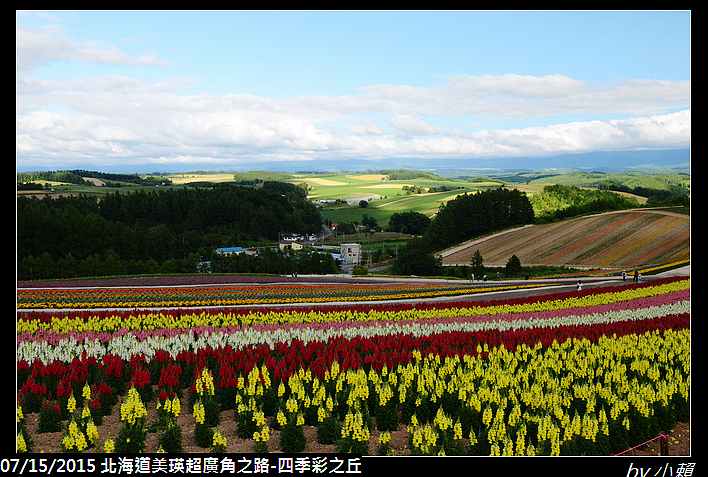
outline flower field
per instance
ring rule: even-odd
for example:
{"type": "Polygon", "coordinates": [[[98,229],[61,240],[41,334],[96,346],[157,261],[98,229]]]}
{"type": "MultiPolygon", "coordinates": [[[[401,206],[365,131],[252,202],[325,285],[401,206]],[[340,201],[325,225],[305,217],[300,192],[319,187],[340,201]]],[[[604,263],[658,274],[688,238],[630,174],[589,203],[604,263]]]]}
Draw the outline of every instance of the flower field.
{"type": "MultiPolygon", "coordinates": [[[[625,285],[502,300],[411,303],[394,302],[266,308],[256,306],[199,308],[211,298],[174,300],[181,307],[158,310],[133,309],[57,311],[17,311],[17,339],[18,451],[54,451],[35,446],[42,435],[56,436],[55,448],[67,452],[186,452],[195,447],[216,452],[230,451],[237,444],[251,452],[303,452],[313,440],[335,452],[382,454],[392,452],[391,437],[405,435],[405,455],[613,455],[648,440],[690,418],[690,278],[675,277],[625,285]],[[104,420],[119,423],[108,432],[104,420]]],[[[372,301],[377,289],[367,287],[360,301],[372,301]]],[[[396,290],[395,297],[427,292],[396,290]]],[[[162,303],[152,298],[129,303],[162,303]]],[[[43,303],[59,303],[44,296],[43,303]]],[[[74,303],[88,303],[83,295],[74,303]]],[[[117,298],[100,302],[122,303],[117,298]]],[[[218,293],[223,287],[207,287],[218,293]]]]}
{"type": "Polygon", "coordinates": [[[67,288],[45,289],[17,289],[17,307],[21,309],[86,308],[116,308],[193,307],[256,305],[279,303],[323,303],[337,301],[397,300],[415,298],[428,298],[537,287],[544,286],[538,284],[514,285],[479,285],[447,283],[443,284],[421,283],[417,284],[393,282],[378,284],[338,283],[286,283],[259,285],[213,285],[172,287],[168,286],[129,288],[67,288]]]}

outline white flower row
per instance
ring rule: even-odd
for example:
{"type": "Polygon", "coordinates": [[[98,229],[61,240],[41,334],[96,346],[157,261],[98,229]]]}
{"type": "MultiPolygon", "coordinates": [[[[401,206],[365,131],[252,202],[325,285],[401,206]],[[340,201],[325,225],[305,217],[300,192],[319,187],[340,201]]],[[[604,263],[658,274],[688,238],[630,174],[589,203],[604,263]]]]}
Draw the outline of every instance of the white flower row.
{"type": "Polygon", "coordinates": [[[199,328],[172,333],[168,336],[142,333],[140,338],[132,333],[119,334],[104,342],[94,339],[79,340],[72,338],[61,339],[55,346],[43,341],[23,341],[17,345],[16,358],[31,363],[37,358],[47,364],[55,360],[68,362],[84,353],[100,360],[105,354],[113,354],[127,360],[134,355],[144,353],[148,360],[152,358],[157,350],[164,350],[174,357],[183,351],[193,351],[207,347],[216,348],[230,346],[235,349],[250,345],[289,343],[297,339],[306,342],[324,342],[333,337],[353,338],[358,337],[364,338],[400,334],[411,334],[416,337],[449,332],[475,332],[489,330],[501,331],[572,325],[588,325],[647,319],[676,314],[690,313],[690,300],[668,304],[648,307],[637,310],[623,310],[601,313],[530,319],[521,318],[511,320],[470,318],[364,322],[340,323],[330,326],[285,325],[261,327],[237,327],[229,329],[199,328]]]}

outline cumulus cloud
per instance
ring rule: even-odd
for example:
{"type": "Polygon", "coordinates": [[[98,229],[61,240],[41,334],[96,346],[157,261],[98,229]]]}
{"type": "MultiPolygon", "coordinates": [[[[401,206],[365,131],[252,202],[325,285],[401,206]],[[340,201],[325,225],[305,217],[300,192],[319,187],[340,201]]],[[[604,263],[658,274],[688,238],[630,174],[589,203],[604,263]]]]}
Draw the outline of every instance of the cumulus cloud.
{"type": "Polygon", "coordinates": [[[350,156],[377,159],[394,156],[453,157],[529,156],[579,152],[681,147],[690,145],[690,110],[667,114],[608,121],[585,121],[509,130],[483,130],[470,133],[441,134],[438,128],[409,116],[395,116],[388,119],[395,131],[403,131],[406,135],[388,134],[373,125],[351,126],[352,136],[335,136],[318,128],[306,118],[272,113],[254,113],[247,109],[214,114],[204,111],[198,113],[185,106],[181,110],[174,106],[163,113],[153,109],[144,114],[136,109],[133,114],[108,118],[78,113],[64,114],[39,111],[26,114],[18,120],[17,148],[19,156],[36,157],[75,157],[80,158],[131,157],[152,158],[189,156],[236,162],[236,158],[272,158],[300,160],[305,158],[350,156]]]}
{"type": "MultiPolygon", "coordinates": [[[[680,112],[619,120],[573,122],[540,127],[531,127],[520,129],[498,130],[486,130],[464,135],[459,133],[453,137],[459,154],[465,154],[491,156],[532,156],[553,154],[657,148],[661,149],[689,147],[691,136],[691,113],[689,109],[680,112]]],[[[449,146],[446,152],[453,152],[449,146]]]]}
{"type": "Polygon", "coordinates": [[[97,64],[136,65],[165,67],[169,65],[168,61],[160,59],[152,53],[146,53],[135,58],[131,58],[128,54],[114,46],[107,46],[98,41],[88,41],[81,43],[68,36],[66,32],[55,24],[42,27],[16,26],[16,47],[17,69],[18,76],[24,77],[34,71],[36,67],[52,60],[69,60],[80,61],[97,64]]]}
{"type": "Polygon", "coordinates": [[[77,42],[63,30],[54,26],[39,28],[17,26],[16,142],[18,165],[64,158],[87,166],[104,160],[131,160],[159,164],[206,160],[212,163],[236,163],[239,159],[282,160],[349,157],[384,158],[393,156],[458,157],[523,156],[587,151],[685,147],[690,146],[690,81],[627,79],[606,84],[583,81],[559,74],[538,77],[518,75],[449,75],[432,88],[407,85],[365,85],[353,94],[337,96],[299,96],[287,98],[267,98],[251,94],[183,94],[184,87],[196,84],[193,78],[170,76],[155,80],[113,75],[78,77],[54,80],[36,75],[47,62],[62,60],[164,68],[170,63],[149,53],[134,58],[117,48],[97,42],[77,42]],[[522,126],[505,129],[480,129],[491,120],[519,120],[522,126]],[[526,119],[548,118],[543,126],[523,127],[526,119]],[[552,118],[579,118],[581,114],[605,119],[560,121],[552,118]]]}

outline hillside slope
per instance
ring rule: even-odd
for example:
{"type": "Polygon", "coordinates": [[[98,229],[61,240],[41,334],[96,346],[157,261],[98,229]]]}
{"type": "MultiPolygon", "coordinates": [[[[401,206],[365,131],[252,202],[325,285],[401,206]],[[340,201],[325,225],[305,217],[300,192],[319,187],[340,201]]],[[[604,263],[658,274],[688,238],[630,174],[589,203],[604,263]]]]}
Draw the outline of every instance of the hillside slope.
{"type": "Polygon", "coordinates": [[[469,264],[472,255],[477,249],[481,252],[486,266],[504,266],[510,257],[515,254],[524,266],[541,265],[569,266],[581,268],[630,268],[690,259],[690,216],[658,210],[636,210],[612,212],[549,224],[528,226],[496,234],[448,249],[441,253],[444,265],[469,264]]]}

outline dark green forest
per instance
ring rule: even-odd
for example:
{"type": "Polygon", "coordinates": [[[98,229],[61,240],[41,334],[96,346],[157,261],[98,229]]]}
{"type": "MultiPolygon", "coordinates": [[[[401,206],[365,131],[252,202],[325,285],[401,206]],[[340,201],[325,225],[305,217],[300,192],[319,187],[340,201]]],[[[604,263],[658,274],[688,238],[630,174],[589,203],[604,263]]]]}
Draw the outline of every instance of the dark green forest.
{"type": "Polygon", "coordinates": [[[401,169],[396,170],[381,170],[380,173],[387,176],[389,180],[407,180],[422,179],[435,180],[442,181],[446,179],[434,173],[424,171],[401,169]]]}
{"type": "Polygon", "coordinates": [[[422,237],[410,240],[392,267],[393,273],[405,275],[439,275],[443,273],[442,267],[432,253],[455,244],[499,230],[511,227],[534,223],[535,219],[533,208],[526,194],[518,190],[498,188],[473,194],[463,194],[441,206],[437,214],[427,227],[422,237]]]}
{"type": "Polygon", "coordinates": [[[505,189],[501,187],[477,193],[461,195],[441,206],[436,216],[427,228],[423,237],[423,242],[432,249],[439,250],[494,231],[516,226],[534,223],[535,218],[534,211],[526,194],[516,189],[505,189]]]}
{"type": "Polygon", "coordinates": [[[214,248],[263,241],[277,241],[281,233],[316,233],[321,230],[322,220],[317,208],[305,198],[298,187],[281,183],[274,185],[266,183],[258,188],[236,186],[226,183],[207,188],[164,188],[150,192],[112,193],[99,200],[89,196],[46,198],[17,197],[17,256],[18,279],[60,278],[114,274],[128,274],[195,271],[197,262],[211,259],[214,248]]]}
{"type": "Polygon", "coordinates": [[[413,211],[408,211],[406,212],[395,212],[390,218],[387,226],[387,230],[393,232],[398,232],[416,235],[423,235],[429,226],[432,220],[422,213],[413,211]]]}

